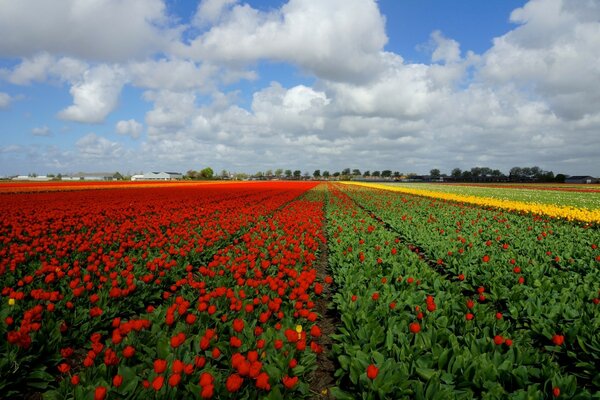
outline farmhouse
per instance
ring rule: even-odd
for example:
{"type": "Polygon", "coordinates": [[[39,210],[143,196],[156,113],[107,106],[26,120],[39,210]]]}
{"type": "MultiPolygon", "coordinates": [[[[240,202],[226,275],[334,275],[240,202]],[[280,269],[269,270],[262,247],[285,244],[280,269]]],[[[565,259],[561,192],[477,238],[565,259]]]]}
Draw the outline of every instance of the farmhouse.
{"type": "Polygon", "coordinates": [[[183,176],[182,173],[176,172],[148,172],[141,175],[133,175],[131,178],[132,181],[141,180],[175,180],[182,179],[183,176]]]}
{"type": "Polygon", "coordinates": [[[591,176],[570,176],[565,179],[565,183],[575,183],[586,184],[597,183],[598,181],[599,180],[591,176]]]}

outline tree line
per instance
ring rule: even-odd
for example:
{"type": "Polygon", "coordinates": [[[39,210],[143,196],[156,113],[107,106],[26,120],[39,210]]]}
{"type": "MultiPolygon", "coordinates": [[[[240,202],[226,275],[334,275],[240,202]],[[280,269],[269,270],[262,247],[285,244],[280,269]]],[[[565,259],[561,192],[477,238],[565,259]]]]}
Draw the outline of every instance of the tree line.
{"type": "Polygon", "coordinates": [[[204,168],[199,171],[188,170],[183,178],[196,180],[203,179],[234,179],[238,180],[249,179],[287,179],[291,180],[310,179],[325,179],[352,180],[362,179],[375,180],[379,179],[388,180],[410,180],[473,182],[564,182],[566,175],[562,174],[555,175],[552,171],[546,171],[537,166],[531,167],[512,167],[507,175],[500,170],[487,167],[475,167],[463,170],[459,168],[454,168],[447,174],[442,173],[438,168],[430,169],[429,175],[420,175],[416,173],[404,173],[388,169],[382,170],[365,170],[346,168],[339,171],[333,171],[317,169],[310,173],[306,171],[278,168],[259,171],[252,174],[242,173],[231,173],[223,169],[220,174],[215,174],[211,167],[204,168]]]}

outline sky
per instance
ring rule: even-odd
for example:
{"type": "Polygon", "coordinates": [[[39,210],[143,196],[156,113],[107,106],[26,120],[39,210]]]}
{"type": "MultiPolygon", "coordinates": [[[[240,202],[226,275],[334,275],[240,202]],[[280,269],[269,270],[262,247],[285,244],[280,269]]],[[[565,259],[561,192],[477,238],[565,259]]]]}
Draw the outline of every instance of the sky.
{"type": "Polygon", "coordinates": [[[151,171],[222,170],[251,173],[280,168],[305,172],[350,169],[428,173],[433,167],[449,174],[453,168],[489,167],[507,173],[513,166],[535,166],[569,175],[600,175],[600,1],[594,0],[278,0],[60,0],[0,0],[0,176],[35,173],[118,172],[128,174],[151,171]]]}

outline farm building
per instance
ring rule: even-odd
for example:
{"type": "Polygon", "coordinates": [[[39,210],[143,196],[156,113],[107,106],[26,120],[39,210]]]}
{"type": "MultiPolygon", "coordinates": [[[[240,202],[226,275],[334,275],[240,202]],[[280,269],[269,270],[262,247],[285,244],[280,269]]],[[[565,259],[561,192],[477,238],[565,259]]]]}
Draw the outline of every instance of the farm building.
{"type": "Polygon", "coordinates": [[[183,176],[182,173],[174,172],[149,172],[142,175],[133,175],[131,180],[175,180],[182,179],[183,176]]]}
{"type": "Polygon", "coordinates": [[[114,173],[86,173],[80,172],[80,173],[68,175],[66,176],[62,176],[61,180],[66,181],[114,181],[114,173]]]}
{"type": "Polygon", "coordinates": [[[597,183],[598,181],[599,180],[591,176],[570,176],[565,179],[565,183],[575,183],[586,184],[597,183]]]}
{"type": "Polygon", "coordinates": [[[19,181],[48,181],[52,180],[52,178],[44,175],[39,176],[35,176],[19,175],[19,176],[12,178],[12,180],[19,181]]]}

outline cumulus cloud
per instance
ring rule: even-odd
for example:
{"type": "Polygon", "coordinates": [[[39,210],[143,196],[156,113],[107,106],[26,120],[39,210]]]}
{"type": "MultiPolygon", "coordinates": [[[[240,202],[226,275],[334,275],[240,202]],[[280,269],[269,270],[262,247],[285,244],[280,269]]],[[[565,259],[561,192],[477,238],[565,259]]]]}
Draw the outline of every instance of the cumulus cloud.
{"type": "Polygon", "coordinates": [[[52,133],[49,127],[47,126],[44,126],[40,127],[36,127],[31,130],[33,131],[31,131],[34,136],[39,136],[44,137],[51,136],[52,133]]]}
{"type": "Polygon", "coordinates": [[[119,135],[130,136],[135,139],[139,138],[143,130],[143,125],[134,119],[130,119],[128,120],[124,120],[118,121],[115,127],[116,131],[119,135]]]}
{"type": "Polygon", "coordinates": [[[164,128],[168,130],[174,128],[178,128],[182,127],[189,121],[194,113],[196,108],[195,104],[196,96],[193,92],[177,92],[166,90],[155,92],[150,90],[144,94],[145,100],[154,102],[154,108],[146,114],[145,120],[151,134],[159,132],[164,128]]]}
{"type": "Polygon", "coordinates": [[[324,92],[319,92],[302,84],[288,89],[283,88],[279,83],[273,82],[271,86],[254,94],[252,105],[254,116],[259,124],[276,130],[280,129],[287,133],[295,133],[316,130],[324,130],[325,116],[324,109],[330,101],[324,92]]]}
{"type": "Polygon", "coordinates": [[[12,98],[9,94],[2,92],[0,92],[0,109],[2,109],[6,108],[11,104],[12,98]]]}
{"type": "Polygon", "coordinates": [[[75,144],[76,146],[78,156],[84,159],[108,161],[106,160],[117,160],[123,157],[126,153],[126,151],[122,145],[117,142],[113,142],[101,136],[99,136],[94,133],[89,133],[77,140],[75,144]]]}
{"type": "Polygon", "coordinates": [[[431,39],[435,45],[435,48],[432,54],[431,58],[433,62],[440,62],[451,63],[461,61],[460,47],[459,43],[455,40],[444,37],[440,31],[434,31],[431,35],[431,39]]]}
{"type": "Polygon", "coordinates": [[[195,15],[193,19],[194,24],[200,26],[206,26],[218,22],[225,11],[232,5],[238,3],[238,0],[202,0],[199,4],[195,15]]]}
{"type": "Polygon", "coordinates": [[[378,57],[387,41],[384,27],[385,19],[379,12],[376,2],[372,0],[334,0],[330,1],[308,0],[291,0],[279,9],[266,12],[259,11],[246,4],[234,6],[220,22],[205,33],[192,40],[189,46],[179,46],[177,53],[196,59],[239,65],[241,63],[252,63],[258,60],[267,59],[293,63],[322,78],[334,80],[367,80],[379,70],[378,57]]]}
{"type": "Polygon", "coordinates": [[[115,67],[110,67],[106,65],[101,65],[85,72],[81,80],[71,87],[70,92],[73,97],[74,104],[59,112],[58,116],[62,119],[85,123],[102,123],[106,117],[117,105],[119,96],[125,81],[121,68],[115,67]]]}
{"type": "Polygon", "coordinates": [[[110,62],[128,60],[134,57],[144,57],[167,48],[170,42],[178,38],[180,29],[172,29],[168,27],[169,22],[163,0],[143,0],[121,1],[117,0],[91,1],[66,0],[58,2],[50,2],[43,0],[24,0],[20,1],[0,0],[0,54],[15,57],[28,57],[40,52],[47,52],[72,56],[85,59],[110,62]]]}
{"type": "Polygon", "coordinates": [[[600,51],[600,19],[592,17],[600,14],[600,2],[576,2],[564,0],[532,0],[523,7],[515,10],[511,15],[511,21],[520,25],[517,28],[494,40],[494,45],[483,57],[483,65],[479,72],[482,79],[498,84],[517,84],[530,89],[534,94],[543,98],[562,119],[577,120],[588,114],[594,114],[598,112],[596,105],[600,100],[600,66],[596,58],[600,51]]]}

